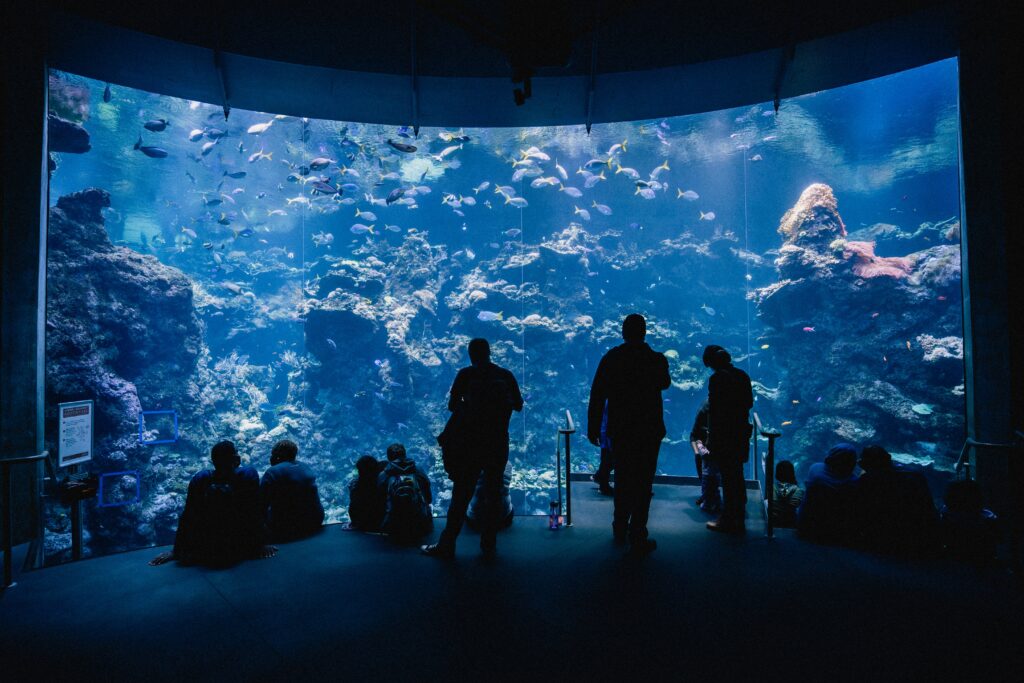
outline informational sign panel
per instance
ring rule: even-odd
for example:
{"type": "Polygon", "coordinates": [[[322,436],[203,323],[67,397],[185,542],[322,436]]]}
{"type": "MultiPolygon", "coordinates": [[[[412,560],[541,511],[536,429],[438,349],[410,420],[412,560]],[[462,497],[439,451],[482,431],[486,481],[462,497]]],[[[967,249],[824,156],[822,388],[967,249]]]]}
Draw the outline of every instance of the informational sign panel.
{"type": "Polygon", "coordinates": [[[94,404],[91,400],[64,403],[60,403],[58,407],[59,423],[59,438],[58,465],[62,467],[81,464],[91,460],[93,449],[93,434],[94,404]]]}

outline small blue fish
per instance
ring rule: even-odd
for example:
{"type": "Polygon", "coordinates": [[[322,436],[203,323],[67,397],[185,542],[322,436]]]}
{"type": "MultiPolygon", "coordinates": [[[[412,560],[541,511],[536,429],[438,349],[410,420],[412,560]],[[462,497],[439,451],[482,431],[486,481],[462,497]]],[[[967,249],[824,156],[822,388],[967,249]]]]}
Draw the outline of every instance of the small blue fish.
{"type": "Polygon", "coordinates": [[[336,342],[332,339],[331,338],[327,338],[326,340],[327,344],[331,347],[332,350],[337,351],[337,346],[336,342]]]}
{"type": "Polygon", "coordinates": [[[488,322],[495,321],[503,321],[503,312],[496,312],[488,311],[484,310],[479,313],[477,317],[480,321],[488,322]]]}

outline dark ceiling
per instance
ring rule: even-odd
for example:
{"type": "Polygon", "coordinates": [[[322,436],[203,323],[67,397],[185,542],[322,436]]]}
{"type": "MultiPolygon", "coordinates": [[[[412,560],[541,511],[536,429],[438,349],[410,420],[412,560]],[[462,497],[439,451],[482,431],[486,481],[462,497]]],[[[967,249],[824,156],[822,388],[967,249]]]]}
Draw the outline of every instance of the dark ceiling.
{"type": "Polygon", "coordinates": [[[590,69],[593,26],[598,26],[597,72],[629,71],[695,63],[759,51],[823,37],[899,17],[923,9],[952,4],[933,0],[861,0],[857,2],[824,2],[820,0],[712,0],[706,1],[636,0],[490,0],[478,2],[447,0],[377,0],[262,2],[241,3],[224,0],[208,0],[202,3],[48,0],[51,7],[75,15],[188,44],[277,61],[358,71],[404,74],[410,73],[412,25],[415,21],[417,73],[428,76],[502,76],[510,74],[510,61],[536,67],[538,75],[586,74],[590,69]]]}

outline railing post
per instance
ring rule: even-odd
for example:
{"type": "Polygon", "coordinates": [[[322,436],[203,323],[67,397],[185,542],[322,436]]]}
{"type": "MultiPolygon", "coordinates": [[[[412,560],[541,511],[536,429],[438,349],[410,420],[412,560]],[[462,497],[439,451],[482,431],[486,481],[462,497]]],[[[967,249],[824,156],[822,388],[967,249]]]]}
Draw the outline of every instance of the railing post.
{"type": "Polygon", "coordinates": [[[571,489],[572,484],[571,461],[571,436],[576,430],[570,411],[565,410],[566,426],[559,429],[559,433],[564,435],[565,441],[566,494],[565,526],[572,526],[571,489]]]}

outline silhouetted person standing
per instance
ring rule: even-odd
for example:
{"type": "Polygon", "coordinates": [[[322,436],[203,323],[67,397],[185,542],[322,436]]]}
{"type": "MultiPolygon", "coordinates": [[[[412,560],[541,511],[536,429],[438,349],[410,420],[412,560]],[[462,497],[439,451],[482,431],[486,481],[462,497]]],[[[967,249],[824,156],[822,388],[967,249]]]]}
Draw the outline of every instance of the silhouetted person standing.
{"type": "Polygon", "coordinates": [[[750,378],[745,372],[732,365],[730,354],[722,346],[710,345],[703,352],[703,364],[714,371],[708,382],[708,455],[719,470],[722,488],[722,513],[719,519],[707,523],[707,529],[741,534],[745,529],[745,485],[742,469],[749,456],[749,445],[751,430],[749,411],[753,405],[753,396],[750,378]]]}
{"type": "MultiPolygon", "coordinates": [[[[509,453],[508,427],[512,412],[522,410],[523,401],[517,381],[511,372],[491,362],[489,343],[484,338],[474,338],[467,347],[472,365],[459,371],[451,387],[448,407],[454,418],[446,429],[456,432],[457,447],[451,449],[455,454],[452,461],[445,464],[454,485],[445,528],[436,544],[422,546],[422,551],[429,556],[453,558],[456,540],[464,523],[468,507],[482,473],[489,500],[501,498],[503,475],[509,453]]],[[[490,518],[481,525],[481,551],[490,554],[496,550],[497,520],[490,518]]]]}
{"type": "Polygon", "coordinates": [[[640,314],[629,314],[623,322],[622,332],[624,343],[609,350],[601,360],[592,384],[588,410],[588,441],[600,448],[602,418],[607,404],[606,436],[616,468],[616,483],[614,490],[613,534],[617,543],[629,539],[631,552],[640,555],[647,554],[656,548],[655,540],[648,538],[647,524],[660,444],[666,434],[661,393],[672,384],[665,355],[651,349],[645,342],[646,322],[640,314]]]}

